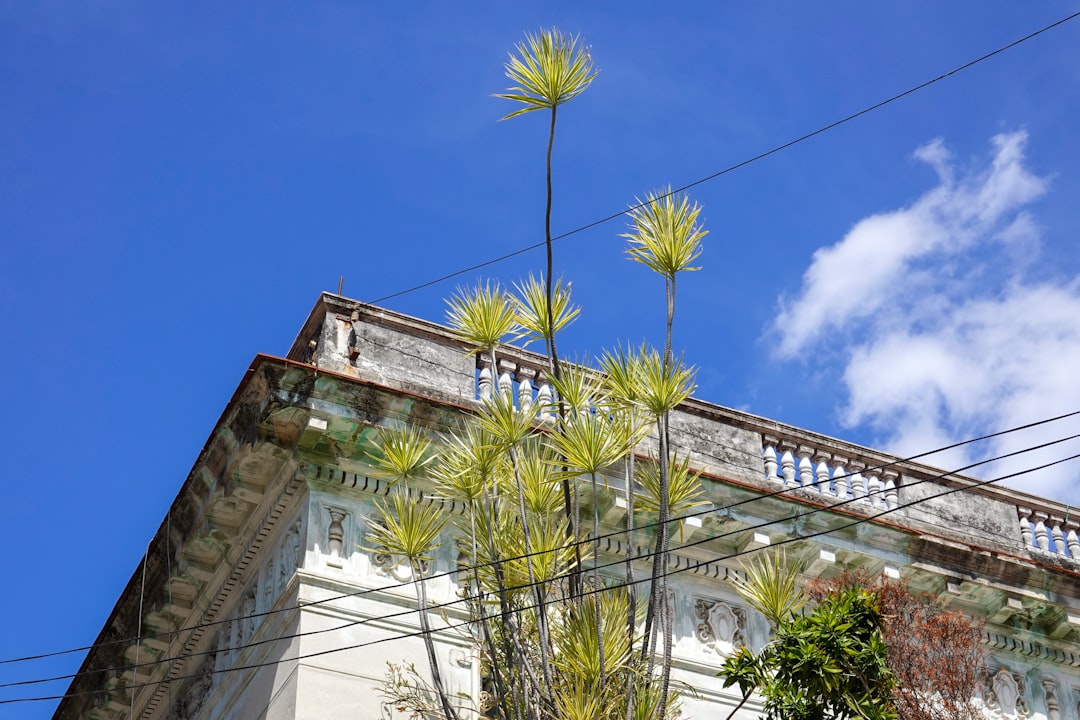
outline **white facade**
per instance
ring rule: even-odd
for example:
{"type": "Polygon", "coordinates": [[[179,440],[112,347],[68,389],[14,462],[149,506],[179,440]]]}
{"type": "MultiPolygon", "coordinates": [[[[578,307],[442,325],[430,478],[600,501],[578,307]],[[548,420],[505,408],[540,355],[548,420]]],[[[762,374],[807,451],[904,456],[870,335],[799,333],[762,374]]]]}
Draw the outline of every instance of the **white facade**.
{"type": "MultiPolygon", "coordinates": [[[[365,530],[386,485],[372,477],[364,455],[377,428],[405,421],[444,430],[495,381],[511,385],[526,403],[545,392],[540,357],[509,349],[496,374],[482,367],[441,327],[326,294],[321,298],[286,360],[258,356],[213,432],[150,548],[145,595],[132,579],[55,717],[126,718],[131,706],[139,718],[385,718],[393,712],[380,695],[388,661],[427,665],[418,631],[415,591],[408,571],[367,545],[365,530]],[[105,644],[139,635],[139,602],[143,607],[142,640],[105,644]]],[[[691,400],[672,419],[673,442],[701,469],[713,512],[685,524],[672,559],[675,612],[674,679],[695,691],[684,696],[684,718],[723,718],[739,699],[715,676],[721,657],[740,643],[758,647],[768,638],[768,624],[739,600],[727,579],[744,550],[783,543],[806,563],[809,578],[858,567],[907,578],[913,588],[942,598],[949,606],[985,619],[989,664],[983,698],[990,716],[1080,720],[1080,526],[1060,504],[935,470],[793,427],[691,400]]],[[[452,691],[479,695],[479,666],[464,635],[466,615],[456,603],[457,546],[447,541],[431,565],[430,602],[447,606],[430,617],[438,629],[438,655],[452,691]]],[[[604,522],[616,530],[626,513],[614,478],[604,522]]],[[[621,557],[626,547],[616,538],[606,540],[600,559],[621,557]]],[[[435,513],[454,513],[460,509],[418,496],[435,513]]],[[[752,702],[739,717],[756,717],[752,702]]]]}

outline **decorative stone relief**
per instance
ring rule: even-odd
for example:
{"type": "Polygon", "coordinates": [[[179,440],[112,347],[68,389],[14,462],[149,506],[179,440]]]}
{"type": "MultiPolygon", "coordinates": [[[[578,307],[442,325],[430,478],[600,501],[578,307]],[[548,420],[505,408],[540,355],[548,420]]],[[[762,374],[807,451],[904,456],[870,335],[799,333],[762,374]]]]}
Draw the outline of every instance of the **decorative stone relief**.
{"type": "Polygon", "coordinates": [[[473,655],[462,648],[451,648],[448,654],[449,659],[451,662],[459,667],[466,668],[472,667],[473,663],[473,655]]]}
{"type": "Polygon", "coordinates": [[[239,637],[239,645],[243,645],[249,643],[254,635],[257,623],[257,619],[254,615],[256,611],[256,600],[255,589],[253,586],[245,595],[241,605],[238,619],[241,629],[239,637]]]}
{"type": "MultiPolygon", "coordinates": [[[[405,582],[413,578],[411,565],[405,558],[388,553],[383,547],[377,547],[372,550],[370,562],[375,575],[392,578],[401,582],[405,582]]],[[[427,576],[430,572],[430,561],[424,560],[419,563],[421,571],[427,576]]]]}
{"type": "Polygon", "coordinates": [[[212,675],[206,671],[206,666],[204,665],[200,674],[190,683],[182,697],[177,700],[172,716],[178,720],[189,720],[195,718],[202,708],[213,684],[212,675]]]}
{"type": "Polygon", "coordinates": [[[274,567],[275,559],[272,554],[267,562],[266,566],[260,574],[262,587],[263,603],[263,611],[267,611],[271,610],[277,597],[277,589],[276,577],[274,573],[274,567]]]}
{"type": "Polygon", "coordinates": [[[497,697],[489,691],[483,690],[479,694],[479,702],[478,702],[481,713],[485,715],[493,708],[497,705],[497,697]]]}
{"type": "Polygon", "coordinates": [[[1026,718],[1030,713],[1025,697],[1025,687],[1023,674],[1010,671],[1007,667],[1001,666],[989,679],[989,685],[987,692],[986,707],[991,710],[992,716],[1002,718],[1026,718]]]}
{"type": "Polygon", "coordinates": [[[745,644],[746,615],[744,609],[732,606],[721,601],[697,599],[694,606],[695,616],[699,621],[696,630],[697,639],[708,648],[722,654],[726,654],[745,644]]]}
{"type": "Polygon", "coordinates": [[[256,630],[263,620],[263,614],[272,610],[281,592],[298,567],[301,557],[300,520],[295,520],[285,533],[278,546],[268,553],[265,563],[256,574],[255,578],[245,591],[239,604],[233,611],[228,622],[221,625],[215,645],[212,667],[212,685],[221,683],[224,672],[235,665],[238,656],[245,646],[251,643],[256,630]]]}
{"type": "Polygon", "coordinates": [[[278,588],[279,593],[285,587],[299,566],[301,550],[300,537],[300,521],[296,520],[289,529],[284,539],[280,552],[278,588]]]}
{"type": "MultiPolygon", "coordinates": [[[[370,559],[371,573],[376,576],[391,578],[399,582],[406,582],[412,579],[413,575],[410,562],[402,556],[389,553],[385,547],[380,545],[370,548],[370,559]]],[[[425,577],[429,575],[431,570],[431,561],[423,560],[418,563],[425,577]]],[[[368,519],[369,524],[377,524],[376,519],[368,519]]]]}
{"type": "MultiPolygon", "coordinates": [[[[393,577],[398,578],[404,571],[404,569],[400,569],[401,559],[388,552],[384,546],[380,545],[370,549],[370,565],[372,570],[372,574],[383,577],[393,577]]],[[[375,525],[382,525],[375,520],[370,518],[369,523],[375,525]]]]}
{"type": "Polygon", "coordinates": [[[232,628],[233,624],[231,621],[225,623],[219,631],[215,647],[213,665],[213,683],[215,686],[221,682],[225,671],[232,666],[232,628]]]}
{"type": "Polygon", "coordinates": [[[398,564],[395,560],[393,555],[387,552],[385,547],[381,546],[373,549],[370,559],[371,565],[375,568],[382,574],[387,574],[394,567],[398,564]]]}

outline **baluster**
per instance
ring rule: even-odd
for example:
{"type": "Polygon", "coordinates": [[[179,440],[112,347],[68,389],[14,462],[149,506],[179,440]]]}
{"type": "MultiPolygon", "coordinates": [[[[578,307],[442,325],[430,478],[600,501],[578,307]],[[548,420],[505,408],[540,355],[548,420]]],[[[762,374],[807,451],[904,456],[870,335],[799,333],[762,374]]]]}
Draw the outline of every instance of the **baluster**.
{"type": "Polygon", "coordinates": [[[527,368],[519,368],[517,373],[518,391],[518,400],[519,408],[524,412],[529,411],[533,404],[533,390],[532,379],[535,375],[535,372],[527,368]]]}
{"type": "Polygon", "coordinates": [[[798,447],[799,465],[799,484],[803,487],[810,487],[814,481],[814,476],[812,464],[810,459],[813,449],[805,446],[798,447]]]}
{"type": "Polygon", "coordinates": [[[1019,522],[1021,535],[1024,546],[1029,548],[1034,545],[1030,519],[1031,510],[1026,508],[1018,507],[1019,522]]]}
{"type": "Polygon", "coordinates": [[[1041,680],[1041,684],[1044,690],[1047,709],[1047,716],[1048,720],[1061,720],[1060,705],[1058,699],[1058,690],[1056,681],[1052,678],[1044,676],[1041,680]]]}
{"type": "Polygon", "coordinates": [[[499,374],[499,392],[503,397],[512,402],[513,392],[513,384],[510,372],[505,370],[499,374]]]}
{"type": "Polygon", "coordinates": [[[1080,540],[1075,529],[1069,527],[1066,537],[1066,542],[1069,553],[1073,560],[1080,561],[1080,540]]]}
{"type": "Polygon", "coordinates": [[[828,454],[819,454],[816,468],[816,487],[817,491],[823,494],[833,494],[830,487],[830,481],[829,468],[827,463],[829,458],[828,454]]]}
{"type": "Polygon", "coordinates": [[[479,388],[479,396],[482,401],[491,400],[493,388],[492,375],[490,368],[485,367],[480,370],[478,386],[479,388]]]}
{"type": "Polygon", "coordinates": [[[552,390],[550,384],[544,379],[541,383],[537,395],[537,402],[540,406],[540,418],[546,422],[554,422],[554,413],[552,407],[553,399],[552,390]]]}
{"type": "Polygon", "coordinates": [[[866,488],[861,471],[866,465],[858,461],[852,461],[849,466],[849,477],[851,492],[853,498],[865,500],[866,494],[866,488]]]}
{"type": "Polygon", "coordinates": [[[841,456],[833,456],[834,465],[833,472],[833,480],[837,497],[843,501],[851,497],[851,484],[848,476],[846,467],[847,459],[841,456]]]}
{"type": "Polygon", "coordinates": [[[882,493],[882,484],[878,475],[875,473],[866,476],[867,488],[867,499],[870,506],[876,508],[884,505],[882,493]]]}
{"type": "Polygon", "coordinates": [[[1048,515],[1041,512],[1037,512],[1033,514],[1036,519],[1034,532],[1036,545],[1043,550],[1049,550],[1049,544],[1050,540],[1048,532],[1043,520],[1048,519],[1048,515]]]}
{"type": "Polygon", "coordinates": [[[342,523],[346,516],[346,513],[337,509],[329,509],[329,514],[331,521],[328,528],[328,548],[331,555],[336,556],[340,555],[343,548],[343,542],[344,532],[342,523]]]}
{"type": "Polygon", "coordinates": [[[898,505],[898,490],[895,478],[889,477],[886,481],[884,487],[885,507],[890,510],[895,509],[898,505]]]}
{"type": "Polygon", "coordinates": [[[1050,532],[1053,545],[1053,551],[1060,555],[1065,555],[1065,541],[1061,526],[1061,518],[1050,517],[1050,532]]]}
{"type": "Polygon", "coordinates": [[[768,443],[763,450],[763,460],[766,478],[771,481],[778,480],[778,465],[776,451],[774,445],[776,441],[772,438],[765,438],[765,442],[768,443]]]}
{"type": "Polygon", "coordinates": [[[794,457],[790,449],[785,449],[781,458],[781,467],[785,485],[792,486],[796,485],[796,473],[794,457]]]}

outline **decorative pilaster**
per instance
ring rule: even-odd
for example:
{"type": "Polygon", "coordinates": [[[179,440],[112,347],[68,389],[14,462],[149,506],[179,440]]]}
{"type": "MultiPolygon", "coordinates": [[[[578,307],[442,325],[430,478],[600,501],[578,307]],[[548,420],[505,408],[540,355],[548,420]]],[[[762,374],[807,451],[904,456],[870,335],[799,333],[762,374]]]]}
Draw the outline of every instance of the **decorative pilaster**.
{"type": "Polygon", "coordinates": [[[327,545],[330,557],[327,561],[328,566],[338,568],[343,567],[344,529],[343,523],[348,513],[340,508],[327,508],[330,520],[327,532],[327,545]]]}

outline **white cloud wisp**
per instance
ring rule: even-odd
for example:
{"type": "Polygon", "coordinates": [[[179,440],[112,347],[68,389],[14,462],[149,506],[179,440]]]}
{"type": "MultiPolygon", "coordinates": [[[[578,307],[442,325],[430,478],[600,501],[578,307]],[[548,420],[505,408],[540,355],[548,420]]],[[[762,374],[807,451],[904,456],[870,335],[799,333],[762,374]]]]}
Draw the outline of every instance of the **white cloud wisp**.
{"type": "MultiPolygon", "coordinates": [[[[847,400],[840,419],[849,427],[868,426],[881,434],[888,449],[900,455],[913,454],[977,435],[1080,410],[1080,278],[1047,279],[1027,276],[1036,263],[1040,231],[1026,206],[1046,192],[1048,182],[1024,168],[1025,132],[995,136],[993,160],[983,169],[962,174],[940,140],[918,149],[915,156],[935,168],[939,183],[906,208],[861,219],[840,242],[818,250],[803,277],[802,291],[793,301],[782,300],[773,328],[780,358],[841,357],[847,400]]],[[[928,458],[934,464],[949,468],[1018,450],[1080,432],[1080,421],[1075,418],[1002,437],[981,447],[928,458]]],[[[1068,502],[1080,496],[1080,460],[1003,483],[1068,502]]],[[[988,479],[1080,452],[1080,442],[1073,441],[979,468],[971,473],[988,479]]]]}

